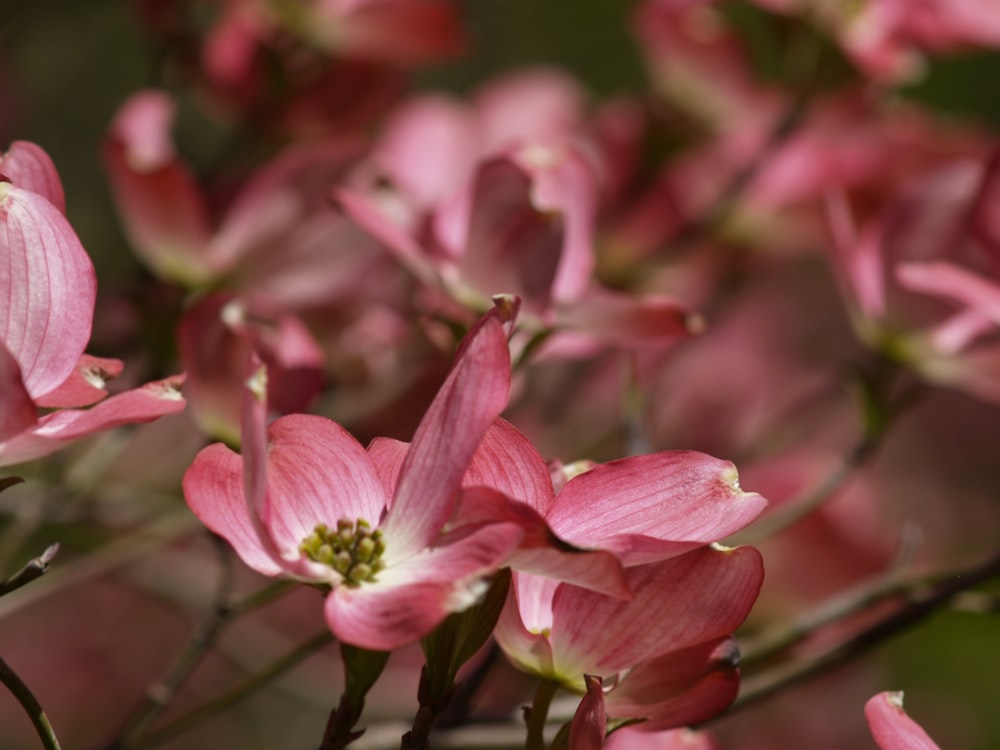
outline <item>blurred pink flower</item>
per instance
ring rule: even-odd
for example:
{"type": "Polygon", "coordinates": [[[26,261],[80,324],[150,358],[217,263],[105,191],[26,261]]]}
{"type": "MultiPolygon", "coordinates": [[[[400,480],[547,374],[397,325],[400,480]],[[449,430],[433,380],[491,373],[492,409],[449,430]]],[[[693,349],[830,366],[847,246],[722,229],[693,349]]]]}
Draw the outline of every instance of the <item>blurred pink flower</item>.
{"type": "Polygon", "coordinates": [[[10,465],[41,457],[80,437],[131,422],[147,421],[183,409],[179,377],[157,382],[115,396],[88,410],[73,408],[93,405],[106,397],[105,382],[121,371],[122,362],[88,356],[83,352],[90,338],[97,284],[92,263],[64,215],[64,196],[58,174],[46,153],[33,143],[16,142],[0,161],[0,228],[0,385],[0,465],[10,465]],[[37,407],[54,408],[58,410],[37,418],[37,407]]]}
{"type": "Polygon", "coordinates": [[[447,614],[473,605],[486,586],[482,580],[502,565],[523,534],[519,524],[474,524],[441,533],[459,500],[461,479],[485,430],[507,403],[510,375],[508,344],[498,312],[487,313],[463,341],[452,370],[421,423],[401,467],[387,466],[378,451],[368,452],[338,424],[318,416],[292,415],[280,418],[265,431],[262,383],[247,390],[241,457],[219,443],[202,450],[184,477],[184,492],[191,509],[209,528],[226,538],[249,566],[268,576],[283,575],[332,587],[324,611],[331,630],[343,641],[374,650],[392,650],[426,636],[447,614]]]}
{"type": "Polygon", "coordinates": [[[870,699],[865,706],[865,713],[872,735],[881,750],[941,750],[917,723],[907,716],[903,709],[903,692],[882,692],[870,699]]]}

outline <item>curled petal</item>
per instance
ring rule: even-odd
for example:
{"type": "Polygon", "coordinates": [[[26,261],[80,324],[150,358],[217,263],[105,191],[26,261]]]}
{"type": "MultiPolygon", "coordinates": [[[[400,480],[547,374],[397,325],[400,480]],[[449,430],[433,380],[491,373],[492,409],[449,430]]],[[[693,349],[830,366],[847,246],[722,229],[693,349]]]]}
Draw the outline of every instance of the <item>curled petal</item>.
{"type": "Polygon", "coordinates": [[[38,194],[49,200],[61,213],[65,214],[65,197],[60,178],[52,160],[42,148],[33,143],[25,141],[14,141],[7,152],[0,157],[0,174],[18,187],[38,194]]]}
{"type": "Polygon", "coordinates": [[[631,457],[603,464],[572,479],[561,490],[547,516],[550,526],[559,536],[576,545],[608,549],[619,555],[625,565],[634,565],[668,557],[695,546],[721,539],[742,528],[759,516],[767,502],[758,494],[740,490],[736,469],[731,463],[692,451],[670,451],[650,455],[631,457]]]}
{"type": "Polygon", "coordinates": [[[721,712],[731,704],[738,692],[739,676],[737,669],[739,654],[732,637],[708,641],[644,662],[630,672],[608,697],[607,705],[610,715],[621,718],[629,717],[646,718],[647,722],[642,725],[645,730],[656,730],[701,722],[721,712]]]}
{"type": "Polygon", "coordinates": [[[903,709],[903,692],[882,692],[871,698],[865,705],[865,713],[872,735],[881,750],[940,750],[938,746],[917,723],[907,716],[903,709]]]}
{"type": "Polygon", "coordinates": [[[151,421],[165,415],[182,411],[185,405],[180,393],[181,378],[175,377],[149,383],[141,387],[118,394],[87,410],[60,410],[45,416],[31,429],[0,445],[0,466],[19,463],[44,456],[79,438],[126,424],[151,421]]]}
{"type": "Polygon", "coordinates": [[[25,387],[34,399],[60,386],[72,372],[90,337],[96,289],[96,282],[93,265],[65,217],[53,204],[39,194],[0,182],[0,258],[5,259],[0,271],[0,341],[18,362],[25,387]]]}
{"type": "Polygon", "coordinates": [[[604,745],[604,739],[606,728],[606,719],[604,697],[601,678],[593,675],[585,675],[586,692],[572,719],[569,738],[569,746],[575,750],[600,750],[604,745]]]}

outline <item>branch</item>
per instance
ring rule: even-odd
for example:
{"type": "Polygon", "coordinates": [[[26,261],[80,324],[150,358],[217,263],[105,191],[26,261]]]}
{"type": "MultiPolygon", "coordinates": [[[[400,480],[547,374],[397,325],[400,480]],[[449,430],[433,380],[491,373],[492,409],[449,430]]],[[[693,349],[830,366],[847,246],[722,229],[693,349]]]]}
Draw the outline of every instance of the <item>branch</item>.
{"type": "Polygon", "coordinates": [[[46,750],[60,750],[60,746],[52,727],[40,704],[26,685],[1,657],[0,659],[0,680],[16,698],[30,718],[43,745],[46,750]]]}
{"type": "MultiPolygon", "coordinates": [[[[949,574],[946,580],[930,590],[912,590],[904,606],[862,629],[838,645],[823,653],[789,663],[785,663],[744,680],[740,695],[726,715],[744,709],[804,680],[825,673],[869,651],[894,635],[924,620],[960,593],[1000,574],[1000,551],[983,562],[971,568],[949,574]]],[[[757,653],[750,656],[756,662],[802,640],[813,631],[801,627],[786,637],[786,641],[759,647],[757,653]]],[[[836,619],[837,607],[833,607],[827,612],[821,611],[815,618],[815,622],[824,623],[836,619]]],[[[850,613],[852,607],[844,605],[840,611],[850,613]]],[[[855,604],[863,604],[866,598],[861,595],[855,604]]],[[[891,590],[891,584],[886,584],[886,591],[891,590]]],[[[879,598],[872,591],[873,601],[879,598]]],[[[910,586],[916,587],[916,582],[911,582],[910,586]]]]}
{"type": "Polygon", "coordinates": [[[32,559],[18,571],[8,578],[0,583],[0,597],[17,589],[44,575],[48,570],[49,564],[58,552],[60,544],[54,543],[45,549],[42,554],[32,559]]]}

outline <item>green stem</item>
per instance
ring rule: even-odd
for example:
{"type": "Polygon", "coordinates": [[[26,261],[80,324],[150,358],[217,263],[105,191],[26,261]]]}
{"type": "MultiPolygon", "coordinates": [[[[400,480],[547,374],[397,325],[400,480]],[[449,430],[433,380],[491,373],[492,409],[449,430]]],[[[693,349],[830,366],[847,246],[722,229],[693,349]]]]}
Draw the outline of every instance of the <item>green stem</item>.
{"type": "Polygon", "coordinates": [[[9,666],[4,660],[0,657],[0,681],[8,688],[24,709],[30,718],[43,745],[46,750],[60,750],[60,746],[53,729],[41,706],[28,687],[9,666]]]}
{"type": "Polygon", "coordinates": [[[531,707],[527,711],[526,721],[527,725],[527,735],[525,745],[525,750],[545,750],[544,732],[551,703],[559,687],[558,683],[542,678],[535,693],[531,707]]]}
{"type": "Polygon", "coordinates": [[[144,750],[163,743],[181,734],[202,721],[236,704],[269,682],[298,664],[312,654],[333,641],[333,636],[327,629],[316,634],[251,678],[156,730],[139,737],[126,747],[130,750],[144,750]]]}

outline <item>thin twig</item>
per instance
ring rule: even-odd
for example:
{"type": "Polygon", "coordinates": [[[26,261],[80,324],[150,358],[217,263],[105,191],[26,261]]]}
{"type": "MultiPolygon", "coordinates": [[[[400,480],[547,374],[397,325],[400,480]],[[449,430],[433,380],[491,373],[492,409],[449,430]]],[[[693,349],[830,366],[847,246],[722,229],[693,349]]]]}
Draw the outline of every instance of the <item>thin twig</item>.
{"type": "Polygon", "coordinates": [[[60,750],[60,746],[53,729],[39,702],[27,686],[1,657],[0,659],[0,680],[16,698],[30,718],[43,745],[48,750],[60,750]]]}
{"type": "Polygon", "coordinates": [[[39,578],[48,571],[49,564],[58,552],[60,544],[54,543],[45,549],[42,554],[34,558],[27,563],[18,571],[0,583],[0,596],[7,594],[39,578]]]}
{"type": "Polygon", "coordinates": [[[274,679],[295,666],[321,648],[333,642],[333,635],[327,630],[317,633],[263,670],[242,683],[159,728],[135,739],[132,743],[126,746],[130,750],[144,750],[163,743],[185,732],[202,721],[238,703],[274,679]]]}
{"type": "Polygon", "coordinates": [[[985,561],[962,572],[956,573],[946,582],[929,591],[912,593],[905,605],[866,627],[832,648],[811,658],[803,657],[789,663],[785,663],[744,680],[740,695],[726,715],[753,705],[804,680],[825,673],[870,650],[894,635],[922,621],[953,599],[955,595],[994,577],[1000,575],[1000,552],[985,561]]]}

